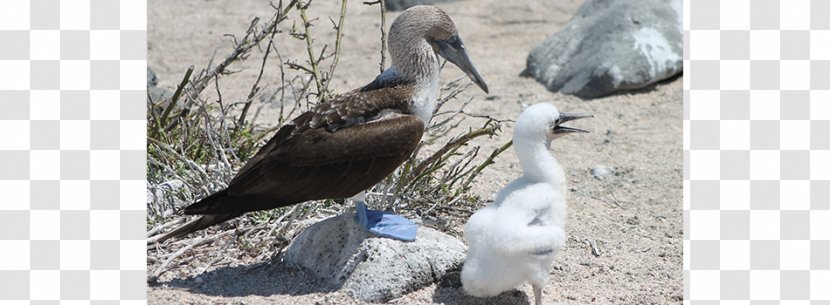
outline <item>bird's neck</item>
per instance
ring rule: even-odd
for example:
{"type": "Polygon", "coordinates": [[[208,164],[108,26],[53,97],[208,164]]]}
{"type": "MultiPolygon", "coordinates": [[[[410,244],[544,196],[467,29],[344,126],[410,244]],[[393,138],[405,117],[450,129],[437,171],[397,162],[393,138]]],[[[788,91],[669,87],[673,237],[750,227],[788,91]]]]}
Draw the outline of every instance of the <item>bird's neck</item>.
{"type": "Polygon", "coordinates": [[[515,150],[524,173],[524,177],[533,182],[542,182],[549,183],[555,187],[560,188],[565,184],[565,176],[563,168],[559,163],[552,155],[548,149],[550,145],[550,141],[546,139],[520,138],[514,138],[515,150]]]}
{"type": "Polygon", "coordinates": [[[439,88],[438,84],[439,80],[440,64],[439,59],[429,44],[425,41],[411,43],[405,50],[390,50],[390,54],[392,59],[392,64],[388,71],[405,80],[414,82],[415,88],[409,113],[417,116],[427,125],[431,119],[437,99],[439,88]]]}

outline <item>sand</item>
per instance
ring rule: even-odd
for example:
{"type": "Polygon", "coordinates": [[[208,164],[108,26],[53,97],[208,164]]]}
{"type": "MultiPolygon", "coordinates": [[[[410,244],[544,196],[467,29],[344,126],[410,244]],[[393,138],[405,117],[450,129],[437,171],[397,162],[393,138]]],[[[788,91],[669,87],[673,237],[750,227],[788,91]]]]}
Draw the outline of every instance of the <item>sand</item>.
{"type": "MultiPolygon", "coordinates": [[[[682,299],[682,90],[682,76],[640,92],[587,101],[547,91],[537,81],[517,76],[524,68],[527,54],[537,44],[563,26],[582,2],[575,0],[541,1],[468,0],[439,4],[454,20],[480,73],[490,86],[490,96],[473,87],[462,93],[461,99],[474,98],[467,110],[504,119],[514,119],[525,106],[542,101],[554,102],[562,111],[594,113],[596,118],[577,122],[571,126],[592,130],[590,134],[569,136],[554,142],[552,151],[566,170],[570,189],[567,233],[571,236],[566,247],[555,259],[544,297],[546,303],[561,302],[571,304],[680,304],[682,299]],[[600,178],[592,177],[590,168],[605,166],[615,169],[613,174],[600,178]]],[[[272,11],[266,0],[229,1],[209,0],[166,1],[150,0],[148,4],[148,64],[159,76],[161,87],[174,88],[190,64],[202,68],[216,52],[218,58],[227,53],[230,44],[224,34],[242,34],[254,17],[269,18],[272,11]]],[[[162,279],[165,284],[148,287],[149,304],[342,304],[361,303],[346,295],[320,286],[315,278],[277,263],[261,268],[251,269],[257,262],[244,261],[234,265],[213,266],[199,278],[177,277],[162,279]]],[[[332,85],[338,93],[369,82],[379,72],[380,51],[378,7],[351,0],[344,30],[341,58],[332,85]]],[[[523,285],[494,299],[477,299],[465,295],[455,281],[425,287],[391,302],[397,304],[530,304],[532,297],[530,285],[523,285]]],[[[511,150],[499,157],[497,163],[485,170],[472,191],[487,200],[505,184],[520,175],[517,158],[511,150]]],[[[258,73],[260,51],[255,51],[252,59],[236,67],[240,72],[220,80],[223,98],[233,100],[244,99],[258,73]]],[[[340,1],[315,0],[311,8],[311,18],[321,18],[313,29],[319,44],[333,41],[334,33],[327,17],[337,18],[340,1]]],[[[279,41],[282,57],[303,60],[306,52],[302,42],[292,39],[279,41]]],[[[491,151],[512,138],[512,124],[506,124],[501,135],[482,143],[484,151],[491,151]]],[[[446,67],[442,75],[445,82],[463,74],[455,67],[446,67]]],[[[260,116],[261,125],[275,118],[275,108],[266,108],[260,116]]],[[[271,69],[263,78],[263,83],[277,83],[277,73],[271,69]]],[[[398,13],[388,13],[387,27],[398,13]]]]}

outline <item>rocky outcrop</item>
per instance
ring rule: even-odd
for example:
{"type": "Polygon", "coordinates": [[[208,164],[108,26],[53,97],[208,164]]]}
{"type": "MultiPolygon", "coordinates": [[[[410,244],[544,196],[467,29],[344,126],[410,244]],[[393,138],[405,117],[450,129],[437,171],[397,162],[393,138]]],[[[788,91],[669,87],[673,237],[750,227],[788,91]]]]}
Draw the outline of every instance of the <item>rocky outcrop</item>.
{"type": "Polygon", "coordinates": [[[586,98],[596,98],[626,90],[643,88],[682,72],[683,41],[682,36],[682,4],[680,0],[587,0],[563,28],[534,48],[527,58],[527,66],[522,76],[533,77],[551,90],[586,98]]]}
{"type": "Polygon", "coordinates": [[[322,221],[307,228],[293,240],[284,257],[286,263],[300,267],[331,285],[338,287],[358,299],[368,302],[385,302],[441,280],[449,270],[458,269],[466,256],[466,246],[459,240],[448,235],[427,227],[419,227],[416,240],[412,242],[406,242],[373,236],[355,222],[353,214],[345,214],[322,221]]]}

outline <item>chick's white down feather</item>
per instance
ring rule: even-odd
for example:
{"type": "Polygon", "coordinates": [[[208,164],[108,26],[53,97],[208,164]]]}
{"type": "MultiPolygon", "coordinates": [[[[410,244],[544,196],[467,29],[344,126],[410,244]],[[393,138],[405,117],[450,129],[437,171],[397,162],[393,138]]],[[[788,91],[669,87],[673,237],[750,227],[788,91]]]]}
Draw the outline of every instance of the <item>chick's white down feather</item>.
{"type": "Polygon", "coordinates": [[[476,212],[465,225],[464,237],[469,246],[468,252],[461,275],[463,287],[468,294],[479,297],[490,297],[527,282],[537,287],[543,287],[548,277],[550,266],[555,255],[566,243],[566,234],[564,230],[566,214],[566,205],[564,188],[565,180],[564,171],[548,150],[552,135],[551,131],[560,114],[554,105],[542,103],[528,107],[519,117],[514,132],[514,147],[523,170],[523,175],[510,183],[501,190],[492,204],[476,212]]]}

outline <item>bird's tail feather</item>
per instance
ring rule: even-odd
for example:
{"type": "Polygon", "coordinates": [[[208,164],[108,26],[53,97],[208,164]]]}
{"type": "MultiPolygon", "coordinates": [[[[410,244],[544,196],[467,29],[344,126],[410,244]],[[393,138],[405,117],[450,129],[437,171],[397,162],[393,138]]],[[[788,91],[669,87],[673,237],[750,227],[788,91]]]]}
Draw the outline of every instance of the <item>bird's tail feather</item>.
{"type": "Polygon", "coordinates": [[[189,222],[176,229],[161,236],[150,240],[157,243],[161,243],[168,239],[176,237],[180,237],[216,224],[218,224],[234,218],[240,216],[242,213],[231,213],[227,214],[214,214],[204,215],[189,222]]]}
{"type": "Polygon", "coordinates": [[[188,206],[184,208],[184,213],[189,215],[200,214],[219,214],[217,210],[217,206],[221,205],[222,199],[226,198],[227,193],[227,189],[223,189],[188,206]]]}

